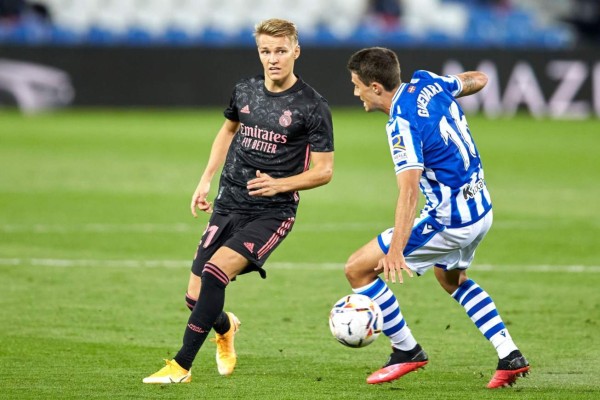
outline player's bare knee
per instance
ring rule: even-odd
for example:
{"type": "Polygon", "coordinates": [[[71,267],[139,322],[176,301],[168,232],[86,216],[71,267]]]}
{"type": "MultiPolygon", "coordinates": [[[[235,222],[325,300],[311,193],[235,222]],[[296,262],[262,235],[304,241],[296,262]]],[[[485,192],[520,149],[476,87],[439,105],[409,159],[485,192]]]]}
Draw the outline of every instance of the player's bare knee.
{"type": "Polygon", "coordinates": [[[356,274],[356,271],[354,259],[354,255],[352,255],[347,261],[344,267],[344,272],[347,279],[351,284],[356,274]]]}
{"type": "Polygon", "coordinates": [[[366,285],[375,279],[376,275],[372,271],[372,269],[367,269],[360,263],[356,257],[351,256],[346,263],[344,268],[344,272],[347,279],[351,286],[354,288],[366,285]]]}

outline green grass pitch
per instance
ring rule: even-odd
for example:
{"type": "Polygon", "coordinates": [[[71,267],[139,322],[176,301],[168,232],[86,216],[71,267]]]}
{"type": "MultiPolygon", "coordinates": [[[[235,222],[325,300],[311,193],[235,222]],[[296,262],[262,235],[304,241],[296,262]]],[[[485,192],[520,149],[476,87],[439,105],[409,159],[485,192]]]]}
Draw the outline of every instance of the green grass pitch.
{"type": "Polygon", "coordinates": [[[600,121],[537,121],[524,116],[492,120],[471,115],[470,124],[483,159],[495,211],[494,227],[479,250],[469,275],[490,293],[518,345],[532,364],[532,374],[512,388],[498,391],[484,389],[496,366],[496,352],[469,321],[462,308],[438,287],[431,272],[393,287],[412,331],[431,357],[427,368],[390,384],[371,386],[365,383],[366,376],[385,362],[390,348],[384,336],[364,349],[347,349],[336,342],[328,331],[327,318],[332,303],[350,291],[342,272],[344,261],[356,248],[392,224],[396,192],[392,163],[387,148],[383,114],[367,114],[359,109],[333,109],[337,158],[334,177],[330,185],[303,193],[295,230],[267,263],[268,280],[262,280],[255,274],[242,276],[228,287],[226,309],[234,311],[243,322],[235,344],[240,358],[233,376],[219,377],[214,360],[214,344],[207,342],[197,358],[191,385],[143,385],[140,379],[156,370],[178,350],[188,314],[184,299],[190,262],[207,217],[191,218],[188,202],[204,167],[213,137],[223,121],[221,110],[179,111],[149,110],[77,110],[27,117],[10,110],[0,110],[0,399],[527,399],[600,399],[600,244],[600,121]]]}

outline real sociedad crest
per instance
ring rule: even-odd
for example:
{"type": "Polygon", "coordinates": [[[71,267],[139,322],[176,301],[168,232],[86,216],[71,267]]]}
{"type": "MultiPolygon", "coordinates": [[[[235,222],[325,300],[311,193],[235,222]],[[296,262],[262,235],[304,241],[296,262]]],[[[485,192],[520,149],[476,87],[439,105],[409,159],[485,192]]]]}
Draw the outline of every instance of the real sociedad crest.
{"type": "Polygon", "coordinates": [[[282,116],[279,119],[279,124],[284,127],[288,127],[292,122],[292,117],[291,119],[292,113],[292,112],[288,110],[287,110],[285,111],[284,111],[282,116]]]}

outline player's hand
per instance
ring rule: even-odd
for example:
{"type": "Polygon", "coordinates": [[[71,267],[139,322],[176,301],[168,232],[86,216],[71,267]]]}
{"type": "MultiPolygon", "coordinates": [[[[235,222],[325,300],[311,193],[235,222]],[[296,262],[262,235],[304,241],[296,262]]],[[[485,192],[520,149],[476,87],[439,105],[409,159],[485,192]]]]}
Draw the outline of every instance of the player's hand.
{"type": "Polygon", "coordinates": [[[190,206],[192,215],[196,218],[198,216],[196,210],[198,209],[209,214],[213,212],[212,203],[207,200],[207,195],[210,189],[210,183],[206,183],[200,182],[193,195],[190,206]]]}
{"type": "Polygon", "coordinates": [[[387,254],[382,258],[379,261],[375,271],[380,273],[383,270],[384,279],[387,283],[391,279],[392,283],[396,283],[396,277],[399,283],[403,283],[403,275],[402,271],[404,270],[409,277],[413,278],[413,273],[406,263],[402,251],[396,251],[391,247],[387,254]]]}
{"type": "Polygon", "coordinates": [[[255,178],[247,182],[247,188],[249,191],[249,195],[253,196],[266,197],[270,197],[275,195],[279,192],[277,183],[277,179],[273,178],[267,174],[261,172],[257,169],[255,178]]]}

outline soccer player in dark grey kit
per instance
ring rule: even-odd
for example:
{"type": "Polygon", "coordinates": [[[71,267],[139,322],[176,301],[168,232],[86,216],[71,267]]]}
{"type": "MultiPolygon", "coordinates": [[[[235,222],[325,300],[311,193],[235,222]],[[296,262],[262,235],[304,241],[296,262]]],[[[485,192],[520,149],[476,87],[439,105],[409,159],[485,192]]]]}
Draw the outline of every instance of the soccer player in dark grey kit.
{"type": "Polygon", "coordinates": [[[230,281],[240,274],[257,270],[264,279],[266,275],[263,265],[268,257],[292,229],[299,200],[298,191],[314,188],[328,183],[332,179],[334,146],[331,114],[326,100],[294,73],[294,64],[300,53],[297,30],[293,22],[277,19],[269,19],[258,24],[254,32],[260,60],[264,69],[264,75],[242,80],[236,84],[228,107],[224,113],[226,119],[214,141],[207,165],[192,198],[191,209],[193,215],[197,217],[197,209],[212,213],[208,226],[203,234],[193,263],[186,297],[188,306],[192,312],[185,329],[182,347],[172,360],[167,360],[165,366],[154,374],[143,379],[143,383],[185,383],[191,381],[191,365],[212,328],[216,331],[217,365],[221,376],[233,373],[237,359],[234,347],[234,335],[241,323],[232,312],[224,312],[225,290],[230,281]],[[223,165],[217,196],[213,205],[207,198],[213,175],[223,165]]]}

